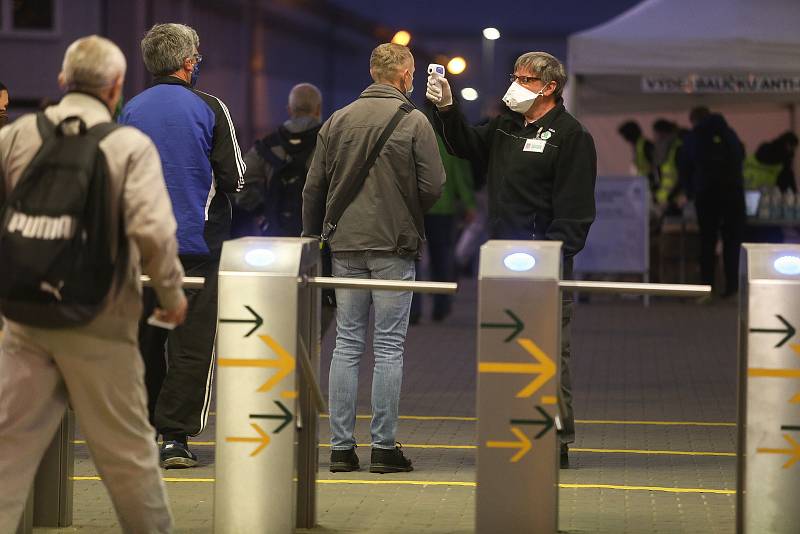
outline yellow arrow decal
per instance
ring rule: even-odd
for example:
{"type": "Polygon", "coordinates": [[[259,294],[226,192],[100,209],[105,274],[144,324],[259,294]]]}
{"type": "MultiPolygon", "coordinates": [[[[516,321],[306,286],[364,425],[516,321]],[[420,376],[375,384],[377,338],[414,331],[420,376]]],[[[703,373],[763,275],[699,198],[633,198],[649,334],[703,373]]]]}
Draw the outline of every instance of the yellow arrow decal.
{"type": "Polygon", "coordinates": [[[227,437],[225,442],[238,443],[259,443],[260,445],[254,450],[250,454],[251,457],[257,456],[270,442],[270,438],[258,424],[250,423],[251,427],[253,427],[259,435],[261,437],[227,437]]]}
{"type": "Polygon", "coordinates": [[[479,373],[529,374],[538,374],[538,376],[525,387],[516,394],[516,398],[526,398],[530,397],[552,378],[556,372],[556,366],[552,359],[534,343],[531,339],[525,338],[518,338],[517,343],[530,354],[537,363],[486,362],[479,362],[479,373]]]}
{"type": "Polygon", "coordinates": [[[510,463],[516,463],[531,450],[531,442],[525,434],[516,427],[510,427],[512,433],[517,437],[519,441],[487,441],[486,446],[490,448],[504,448],[519,449],[517,453],[510,459],[510,463]]]}
{"type": "Polygon", "coordinates": [[[790,455],[789,459],[783,466],[784,470],[789,468],[800,460],[800,444],[788,434],[784,434],[783,436],[786,441],[790,444],[791,448],[787,449],[759,448],[757,449],[757,453],[777,454],[790,455]]]}
{"type": "Polygon", "coordinates": [[[748,376],[755,377],[789,378],[800,378],[800,369],[781,369],[759,368],[748,368],[748,376]]]}
{"type": "Polygon", "coordinates": [[[278,372],[274,375],[266,382],[258,388],[257,392],[268,392],[277,384],[295,370],[295,358],[290,355],[287,351],[272,338],[266,334],[257,336],[277,354],[277,358],[273,360],[259,359],[239,359],[221,358],[217,361],[219,366],[244,367],[278,368],[278,372]]]}

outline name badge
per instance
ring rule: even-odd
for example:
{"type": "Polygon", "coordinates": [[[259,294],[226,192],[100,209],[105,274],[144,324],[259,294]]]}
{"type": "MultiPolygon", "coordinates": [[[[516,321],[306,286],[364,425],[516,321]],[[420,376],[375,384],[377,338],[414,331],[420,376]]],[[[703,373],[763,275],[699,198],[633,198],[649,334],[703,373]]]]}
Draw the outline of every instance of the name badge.
{"type": "Polygon", "coordinates": [[[543,153],[546,143],[546,141],[542,139],[528,139],[525,143],[523,151],[528,152],[534,152],[543,153]]]}

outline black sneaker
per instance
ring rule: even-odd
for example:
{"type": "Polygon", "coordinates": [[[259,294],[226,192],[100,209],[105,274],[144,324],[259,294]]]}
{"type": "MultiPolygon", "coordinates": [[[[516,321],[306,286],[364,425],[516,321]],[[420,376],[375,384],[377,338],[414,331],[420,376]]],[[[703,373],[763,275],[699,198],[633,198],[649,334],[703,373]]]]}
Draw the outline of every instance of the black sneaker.
{"type": "Polygon", "coordinates": [[[330,472],[348,472],[360,470],[359,459],[355,452],[355,448],[339,450],[333,449],[330,456],[330,472]]]}
{"type": "Polygon", "coordinates": [[[161,467],[166,469],[189,468],[196,466],[198,462],[196,455],[189,450],[188,446],[185,442],[177,441],[163,441],[160,451],[160,455],[161,467]]]}
{"type": "Polygon", "coordinates": [[[384,474],[388,473],[407,472],[413,471],[412,462],[404,456],[401,444],[392,449],[372,448],[371,459],[370,472],[384,474]]]}
{"type": "Polygon", "coordinates": [[[560,469],[567,469],[569,468],[568,445],[566,444],[561,444],[560,449],[560,469]]]}

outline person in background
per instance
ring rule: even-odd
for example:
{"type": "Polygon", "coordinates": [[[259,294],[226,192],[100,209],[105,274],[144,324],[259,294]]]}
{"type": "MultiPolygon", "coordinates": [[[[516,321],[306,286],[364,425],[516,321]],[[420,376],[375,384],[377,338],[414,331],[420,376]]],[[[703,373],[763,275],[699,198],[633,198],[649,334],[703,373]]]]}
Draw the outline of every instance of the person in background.
{"type": "Polygon", "coordinates": [[[686,136],[681,154],[678,160],[688,197],[694,200],[700,233],[700,261],[702,282],[719,289],[715,282],[716,246],[720,234],[723,242],[724,287],[717,292],[723,297],[734,296],[738,290],[739,251],[743,237],[746,218],[742,169],[744,157],[744,147],[737,134],[720,114],[711,112],[707,107],[699,106],[690,111],[691,132],[686,136]]]}
{"type": "Polygon", "coordinates": [[[798,144],[798,136],[792,132],[786,131],[775,139],[760,145],[755,154],[747,156],[744,162],[743,170],[746,189],[757,189],[778,187],[781,193],[792,192],[797,194],[797,186],[793,167],[795,154],[798,144]]]}
{"type": "Polygon", "coordinates": [[[302,232],[302,194],[321,124],[322,96],[318,88],[308,82],[293,86],[289,94],[287,110],[290,117],[277,130],[256,141],[254,145],[245,155],[244,160],[247,166],[244,190],[234,195],[234,220],[243,220],[242,227],[233,230],[233,235],[257,235],[283,237],[300,237],[302,232]]]}
{"type": "Polygon", "coordinates": [[[7,124],[9,120],[8,117],[9,93],[7,87],[0,81],[0,129],[7,124]]]}
{"type": "Polygon", "coordinates": [[[653,161],[654,155],[654,144],[644,136],[640,126],[637,122],[631,120],[621,124],[618,129],[618,133],[631,145],[633,152],[633,165],[637,175],[647,177],[652,192],[655,193],[655,177],[653,161]]]}
{"type": "Polygon", "coordinates": [[[680,149],[683,143],[678,126],[674,122],[663,119],[658,119],[653,123],[654,141],[654,155],[655,191],[653,196],[654,208],[659,216],[667,214],[676,214],[680,212],[675,200],[680,191],[680,181],[677,161],[680,149]]]}
{"type": "MultiPolygon", "coordinates": [[[[449,155],[441,139],[437,136],[439,151],[447,177],[441,197],[425,216],[425,225],[427,240],[429,274],[427,278],[434,281],[451,282],[456,280],[456,270],[455,247],[459,211],[463,209],[463,218],[466,223],[471,223],[475,217],[475,198],[471,164],[466,160],[449,155]]],[[[452,295],[433,295],[432,319],[436,322],[442,322],[451,312],[452,295]]],[[[417,324],[422,313],[422,294],[415,294],[413,298],[410,319],[411,324],[417,324]]],[[[417,261],[418,273],[420,265],[417,261]]]]}

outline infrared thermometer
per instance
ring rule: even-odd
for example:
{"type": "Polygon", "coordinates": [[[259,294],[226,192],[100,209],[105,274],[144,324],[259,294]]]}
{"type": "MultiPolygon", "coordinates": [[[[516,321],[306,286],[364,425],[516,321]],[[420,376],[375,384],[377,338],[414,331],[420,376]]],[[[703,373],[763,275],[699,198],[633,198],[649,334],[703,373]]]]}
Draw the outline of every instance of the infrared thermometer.
{"type": "Polygon", "coordinates": [[[439,64],[431,63],[428,67],[427,71],[429,75],[436,77],[436,76],[441,77],[445,77],[445,67],[439,64]]]}

